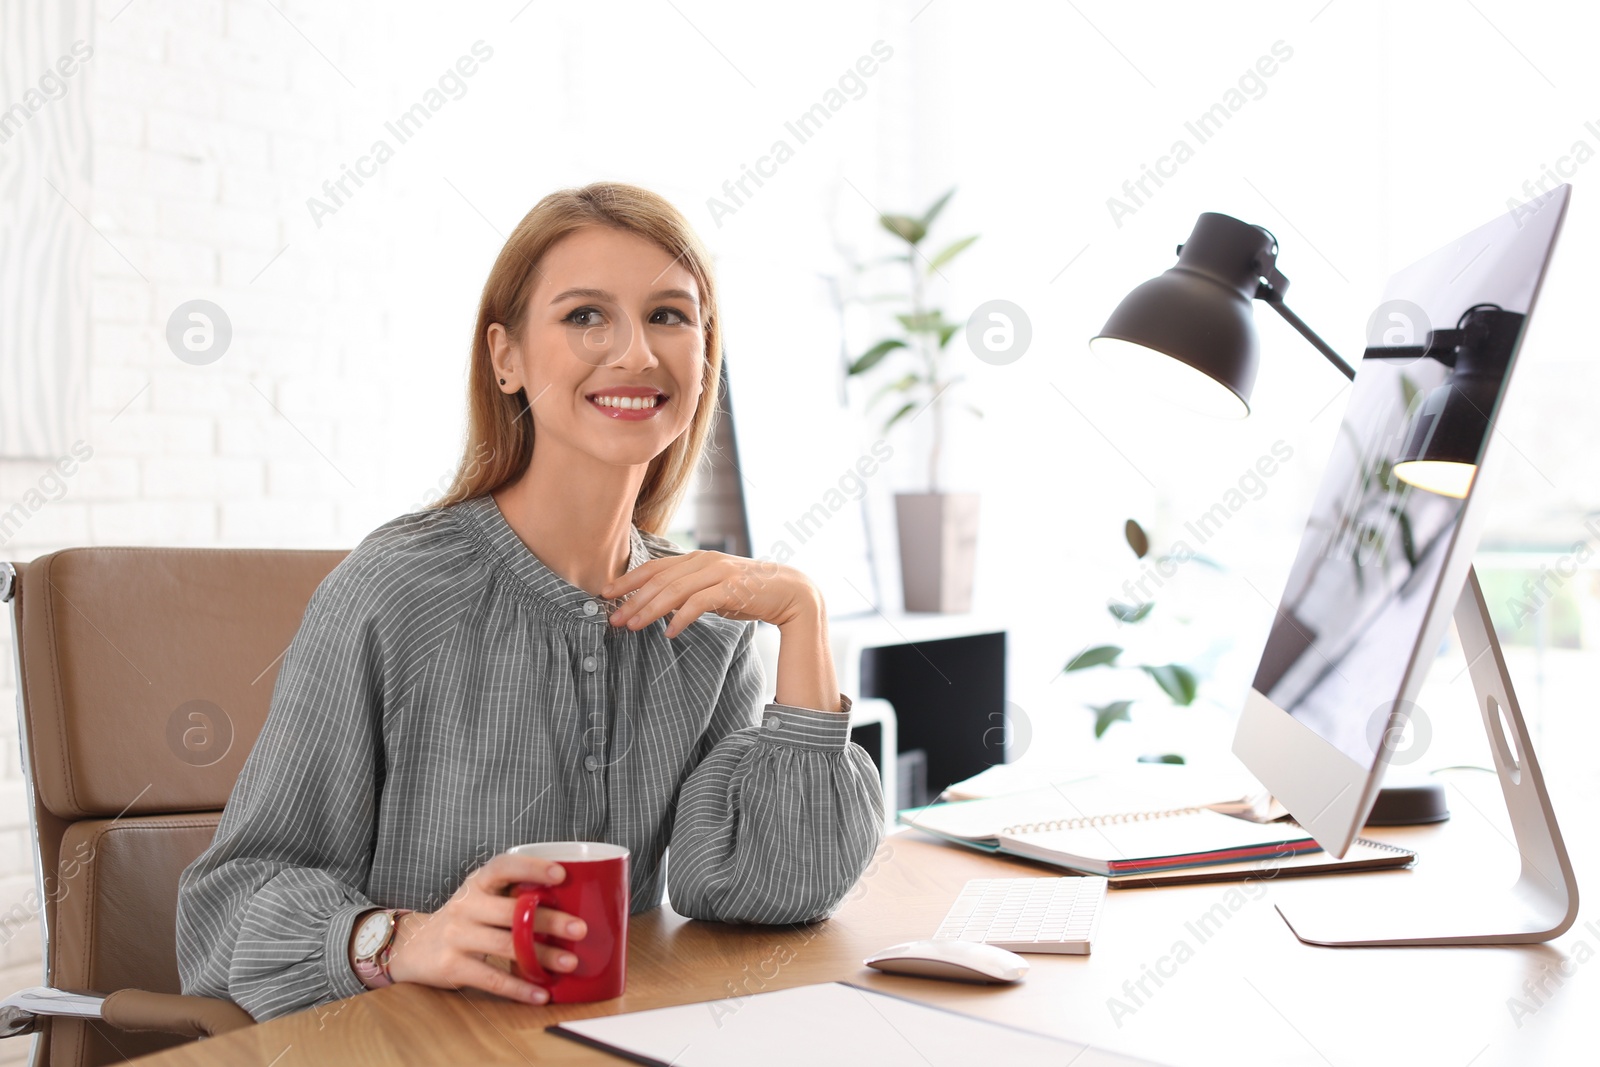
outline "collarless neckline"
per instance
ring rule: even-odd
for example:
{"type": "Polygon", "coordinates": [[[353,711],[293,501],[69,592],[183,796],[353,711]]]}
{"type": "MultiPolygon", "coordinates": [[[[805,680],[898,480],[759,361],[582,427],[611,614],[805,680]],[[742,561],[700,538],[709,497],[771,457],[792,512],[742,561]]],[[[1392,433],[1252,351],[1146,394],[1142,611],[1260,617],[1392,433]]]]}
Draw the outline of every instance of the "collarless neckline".
{"type": "MultiPolygon", "coordinates": [[[[510,525],[490,492],[459,503],[455,507],[483,537],[495,558],[537,597],[564,613],[580,620],[604,620],[622,602],[622,598],[609,599],[593,595],[567,581],[537,557],[510,525]]],[[[629,571],[650,560],[651,555],[637,526],[630,522],[629,531],[629,571]]]]}

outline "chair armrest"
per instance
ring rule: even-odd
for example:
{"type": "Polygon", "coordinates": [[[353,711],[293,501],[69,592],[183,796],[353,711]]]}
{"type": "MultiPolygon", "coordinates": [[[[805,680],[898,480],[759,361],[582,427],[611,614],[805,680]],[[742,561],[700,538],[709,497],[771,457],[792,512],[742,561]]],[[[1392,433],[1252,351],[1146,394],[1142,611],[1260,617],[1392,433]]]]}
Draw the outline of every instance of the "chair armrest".
{"type": "Polygon", "coordinates": [[[210,1037],[252,1025],[255,1019],[229,1000],[188,995],[166,994],[126,988],[108,995],[102,1004],[102,1019],[122,1031],[155,1031],[193,1037],[210,1037]]]}
{"type": "Polygon", "coordinates": [[[154,1031],[192,1037],[209,1037],[254,1024],[253,1017],[228,1000],[126,989],[107,995],[69,992],[41,986],[23,989],[0,1001],[0,1038],[35,1032],[45,1017],[69,1017],[99,1019],[124,1032],[154,1031]]]}
{"type": "Polygon", "coordinates": [[[70,992],[42,986],[21,989],[0,1001],[0,1038],[37,1032],[42,1017],[55,1017],[100,1018],[104,998],[99,994],[70,992]]]}

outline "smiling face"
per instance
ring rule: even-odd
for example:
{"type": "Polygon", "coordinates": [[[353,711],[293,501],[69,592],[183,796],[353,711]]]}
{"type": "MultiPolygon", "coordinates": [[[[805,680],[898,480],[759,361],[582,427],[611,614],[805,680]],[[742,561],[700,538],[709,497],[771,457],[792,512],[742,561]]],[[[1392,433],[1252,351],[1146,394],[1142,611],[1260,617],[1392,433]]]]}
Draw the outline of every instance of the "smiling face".
{"type": "Polygon", "coordinates": [[[698,287],[693,274],[664,249],[633,233],[605,226],[590,226],[573,232],[550,247],[540,262],[520,331],[514,337],[498,322],[487,329],[491,358],[504,392],[527,391],[537,441],[575,450],[614,466],[646,465],[688,429],[702,393],[705,347],[698,287]]]}

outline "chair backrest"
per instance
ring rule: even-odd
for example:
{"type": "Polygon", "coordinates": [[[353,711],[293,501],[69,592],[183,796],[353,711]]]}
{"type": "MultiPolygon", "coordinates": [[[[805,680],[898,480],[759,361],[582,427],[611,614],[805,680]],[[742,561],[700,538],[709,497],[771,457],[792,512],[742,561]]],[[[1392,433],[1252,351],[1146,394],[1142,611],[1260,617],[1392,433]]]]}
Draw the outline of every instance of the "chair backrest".
{"type": "MultiPolygon", "coordinates": [[[[125,987],[179,993],[175,945],[176,885],[181,872],[210,842],[220,813],[266,717],[279,663],[317,586],[347,553],[335,551],[75,547],[17,565],[12,598],[21,730],[39,862],[46,984],[108,993],[125,987]]],[[[86,1065],[115,1062],[183,1040],[162,1035],[120,1033],[96,1024],[59,1019],[52,1022],[39,1063],[86,1065]]]]}

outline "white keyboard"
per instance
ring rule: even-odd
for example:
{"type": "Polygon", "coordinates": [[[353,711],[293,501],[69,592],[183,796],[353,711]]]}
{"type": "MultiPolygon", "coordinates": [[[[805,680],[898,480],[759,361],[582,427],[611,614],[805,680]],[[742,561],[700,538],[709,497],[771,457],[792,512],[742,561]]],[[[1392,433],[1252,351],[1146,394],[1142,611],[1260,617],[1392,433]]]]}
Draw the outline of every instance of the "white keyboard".
{"type": "Polygon", "coordinates": [[[979,942],[1021,953],[1089,954],[1107,891],[1107,879],[1093,876],[970,879],[943,921],[933,939],[979,942]]]}

